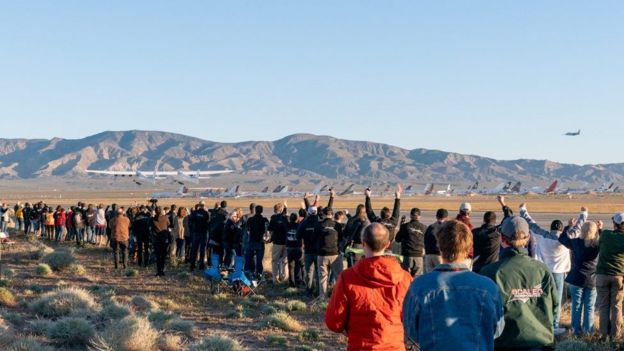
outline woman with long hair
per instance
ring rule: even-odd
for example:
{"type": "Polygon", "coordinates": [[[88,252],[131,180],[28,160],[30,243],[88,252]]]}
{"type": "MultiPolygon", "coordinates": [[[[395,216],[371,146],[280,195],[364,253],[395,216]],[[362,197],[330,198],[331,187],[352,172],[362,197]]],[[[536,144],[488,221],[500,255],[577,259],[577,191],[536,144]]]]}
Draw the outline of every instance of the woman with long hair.
{"type": "Polygon", "coordinates": [[[579,335],[592,332],[594,323],[594,307],[596,300],[596,267],[598,259],[599,225],[594,222],[587,222],[588,213],[586,208],[582,207],[581,212],[576,220],[572,220],[569,229],[560,236],[559,241],[565,246],[572,251],[573,260],[571,270],[564,281],[568,282],[572,305],[572,325],[575,335],[579,335]]]}
{"type": "Polygon", "coordinates": [[[156,207],[155,215],[152,221],[152,226],[154,238],[153,242],[156,258],[156,265],[157,271],[156,276],[164,276],[164,269],[167,252],[169,236],[169,221],[165,211],[160,207],[156,207]]]}
{"type": "Polygon", "coordinates": [[[185,237],[188,235],[186,234],[188,227],[188,210],[184,207],[180,207],[178,210],[174,220],[173,227],[173,236],[175,240],[175,256],[178,260],[182,260],[185,256],[185,237]]]}

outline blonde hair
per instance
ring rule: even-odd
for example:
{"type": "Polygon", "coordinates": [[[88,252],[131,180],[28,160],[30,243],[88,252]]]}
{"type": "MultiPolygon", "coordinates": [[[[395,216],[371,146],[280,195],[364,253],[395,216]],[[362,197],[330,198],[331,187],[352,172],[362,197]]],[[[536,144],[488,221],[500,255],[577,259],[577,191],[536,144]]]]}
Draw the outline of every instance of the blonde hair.
{"type": "Polygon", "coordinates": [[[592,222],[587,222],[582,225],[580,238],[584,240],[585,247],[598,247],[598,228],[596,223],[592,222]]]}

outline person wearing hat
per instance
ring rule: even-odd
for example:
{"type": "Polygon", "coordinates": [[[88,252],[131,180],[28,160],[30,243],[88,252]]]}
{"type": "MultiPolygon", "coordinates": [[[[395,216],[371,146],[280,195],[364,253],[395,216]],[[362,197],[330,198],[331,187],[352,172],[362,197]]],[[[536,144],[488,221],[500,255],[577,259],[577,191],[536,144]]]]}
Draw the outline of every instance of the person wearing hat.
{"type": "Polygon", "coordinates": [[[444,222],[438,233],[438,241],[443,263],[435,267],[433,271],[414,280],[407,293],[403,306],[403,318],[405,334],[410,341],[418,344],[420,350],[462,350],[489,351],[494,349],[494,339],[501,335],[505,324],[503,302],[497,285],[489,279],[472,272],[464,263],[472,247],[472,233],[466,225],[456,220],[444,222]]]}
{"type": "Polygon", "coordinates": [[[536,242],[536,258],[547,265],[553,275],[557,288],[557,296],[559,303],[554,318],[554,331],[557,336],[567,331],[563,328],[559,327],[561,312],[561,302],[563,295],[565,275],[570,271],[571,267],[570,250],[559,242],[559,238],[563,232],[563,223],[559,220],[553,220],[549,230],[542,228],[533,220],[529,214],[525,204],[523,202],[520,206],[520,216],[528,222],[531,233],[535,234],[536,242]]]}
{"type": "Polygon", "coordinates": [[[498,262],[487,265],[481,269],[480,274],[490,278],[498,285],[505,308],[505,328],[502,334],[495,342],[496,350],[517,349],[537,349],[554,346],[554,315],[560,301],[556,297],[557,289],[553,276],[546,265],[529,257],[523,249],[527,245],[529,238],[529,224],[523,217],[513,216],[504,220],[499,228],[501,235],[501,250],[498,262]]]}
{"type": "Polygon", "coordinates": [[[624,213],[620,212],[615,214],[612,218],[613,224],[613,230],[603,230],[600,235],[599,246],[598,263],[596,269],[597,306],[599,314],[599,330],[602,335],[616,338],[620,336],[622,320],[622,305],[624,298],[624,213]]]}
{"type": "Polygon", "coordinates": [[[395,240],[401,244],[401,254],[403,257],[402,266],[412,277],[423,274],[424,262],[424,236],[427,226],[420,222],[421,211],[417,208],[412,208],[410,212],[410,222],[401,225],[396,237],[395,240]]]}
{"type": "Polygon", "coordinates": [[[456,220],[457,220],[467,225],[471,231],[474,229],[473,225],[472,225],[470,216],[471,212],[471,204],[468,202],[462,202],[460,206],[458,216],[457,214],[456,220]]]}

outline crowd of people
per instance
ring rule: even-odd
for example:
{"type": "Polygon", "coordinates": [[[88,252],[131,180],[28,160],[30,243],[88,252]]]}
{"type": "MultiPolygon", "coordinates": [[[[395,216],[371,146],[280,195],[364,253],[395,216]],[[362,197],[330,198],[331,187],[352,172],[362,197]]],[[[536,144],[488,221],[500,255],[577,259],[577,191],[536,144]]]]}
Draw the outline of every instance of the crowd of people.
{"type": "MultiPolygon", "coordinates": [[[[530,215],[526,204],[521,204],[516,216],[501,195],[497,198],[503,215],[501,221],[494,211],[485,212],[481,226],[473,226],[471,203],[463,202],[453,220],[447,209],[437,209],[435,222],[427,226],[421,222],[421,210],[410,208],[409,217],[400,217],[402,188],[396,190],[393,210],[384,206],[377,215],[373,209],[370,189],[365,190],[364,203],[357,206],[354,213],[333,210],[335,194],[331,192],[327,205],[322,207],[319,196],[304,195],[304,207],[290,213],[285,202],[274,204],[270,217],[265,215],[263,206],[252,203],[246,213],[241,208],[229,209],[225,200],[208,209],[203,200],[191,208],[173,206],[161,207],[154,203],[130,207],[78,204],[67,209],[47,207],[44,203],[17,205],[12,209],[17,229],[53,241],[75,241],[77,245],[111,246],[113,253],[113,266],[125,268],[131,261],[146,267],[155,262],[157,276],[164,276],[166,260],[186,263],[191,271],[217,264],[224,269],[232,268],[236,257],[244,260],[244,272],[252,277],[303,289],[320,300],[330,298],[326,314],[327,328],[348,335],[348,350],[404,350],[407,344],[418,345],[421,350],[484,350],[501,349],[541,350],[554,346],[555,336],[567,332],[560,324],[564,285],[568,283],[571,306],[571,331],[576,335],[594,333],[594,308],[599,312],[599,334],[613,339],[620,336],[624,295],[624,213],[614,214],[610,230],[599,221],[589,221],[588,208],[582,207],[578,216],[567,221],[554,220],[548,229],[540,227],[530,215]],[[271,248],[271,275],[265,274],[263,260],[268,243],[271,248]]],[[[10,209],[5,204],[0,209],[1,222],[6,226],[10,209]]]]}

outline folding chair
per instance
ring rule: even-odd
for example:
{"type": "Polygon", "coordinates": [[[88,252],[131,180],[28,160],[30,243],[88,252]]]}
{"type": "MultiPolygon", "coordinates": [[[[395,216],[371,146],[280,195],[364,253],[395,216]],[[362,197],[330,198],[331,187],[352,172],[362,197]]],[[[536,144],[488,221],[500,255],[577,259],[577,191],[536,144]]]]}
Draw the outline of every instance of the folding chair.
{"type": "Polygon", "coordinates": [[[255,289],[258,285],[257,283],[252,281],[247,278],[243,270],[244,268],[244,257],[240,256],[235,257],[234,271],[229,274],[227,279],[229,284],[233,289],[236,294],[243,297],[251,294],[255,294],[255,289]]]}
{"type": "Polygon", "coordinates": [[[221,287],[224,283],[224,276],[228,273],[221,271],[219,266],[220,260],[220,256],[217,254],[211,254],[210,258],[211,262],[211,267],[206,269],[203,274],[206,279],[210,282],[210,288],[212,294],[216,294],[220,292],[221,287]]]}

